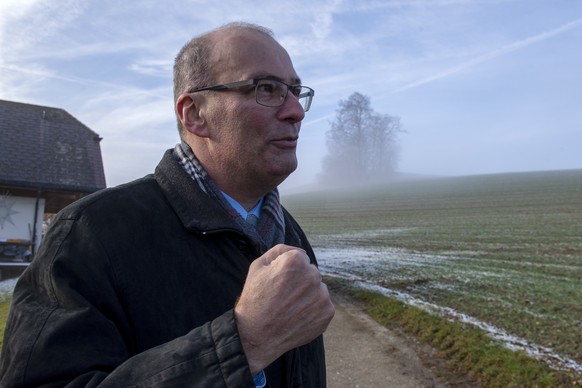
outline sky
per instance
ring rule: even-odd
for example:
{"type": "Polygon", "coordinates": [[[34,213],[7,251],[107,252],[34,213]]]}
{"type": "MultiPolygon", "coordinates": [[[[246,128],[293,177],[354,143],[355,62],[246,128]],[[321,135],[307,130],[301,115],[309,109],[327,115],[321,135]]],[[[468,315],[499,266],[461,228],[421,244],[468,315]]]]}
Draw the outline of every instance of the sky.
{"type": "Polygon", "coordinates": [[[101,148],[108,187],[138,178],[153,171],[164,151],[179,142],[173,105],[172,68],[176,53],[190,38],[232,21],[247,21],[270,28],[279,42],[287,49],[304,84],[316,90],[313,104],[302,124],[298,150],[299,168],[281,187],[290,190],[316,184],[323,156],[327,153],[326,136],[340,103],[356,91],[369,97],[374,112],[399,117],[405,132],[399,135],[400,155],[398,171],[407,174],[450,176],[582,168],[582,1],[578,0],[320,0],[237,1],[233,0],[132,1],[104,0],[0,0],[0,99],[64,109],[102,137],[101,148]]]}

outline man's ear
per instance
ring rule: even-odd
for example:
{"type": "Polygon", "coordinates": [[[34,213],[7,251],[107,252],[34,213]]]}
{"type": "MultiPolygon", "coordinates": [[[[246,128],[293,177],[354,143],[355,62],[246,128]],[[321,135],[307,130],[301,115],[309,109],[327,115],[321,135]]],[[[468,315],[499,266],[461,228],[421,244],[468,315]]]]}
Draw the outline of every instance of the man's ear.
{"type": "Polygon", "coordinates": [[[202,137],[208,137],[208,132],[206,127],[206,123],[200,113],[200,106],[202,102],[201,96],[195,96],[184,94],[179,97],[176,103],[176,113],[184,129],[193,134],[202,137]]]}

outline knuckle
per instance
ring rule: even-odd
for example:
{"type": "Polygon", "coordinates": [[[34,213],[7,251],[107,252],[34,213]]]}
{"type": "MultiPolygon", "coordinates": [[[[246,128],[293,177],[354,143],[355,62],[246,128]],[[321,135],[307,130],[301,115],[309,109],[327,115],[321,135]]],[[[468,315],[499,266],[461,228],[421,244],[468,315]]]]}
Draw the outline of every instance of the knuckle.
{"type": "Polygon", "coordinates": [[[287,251],[286,257],[289,264],[290,265],[294,266],[303,267],[307,264],[308,264],[309,260],[308,257],[306,260],[306,254],[303,252],[299,250],[293,250],[288,252],[287,251]]]}

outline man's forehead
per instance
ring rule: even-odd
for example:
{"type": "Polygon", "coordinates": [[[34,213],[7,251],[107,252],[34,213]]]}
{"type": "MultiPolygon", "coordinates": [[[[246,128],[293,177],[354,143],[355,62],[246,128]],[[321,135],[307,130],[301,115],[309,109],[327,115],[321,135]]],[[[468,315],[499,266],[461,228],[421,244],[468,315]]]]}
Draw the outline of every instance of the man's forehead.
{"type": "MultiPolygon", "coordinates": [[[[267,78],[279,80],[291,84],[299,84],[300,80],[295,72],[290,58],[287,52],[276,40],[266,33],[246,28],[234,27],[224,31],[218,31],[214,37],[213,54],[214,72],[216,76],[222,75],[228,78],[232,73],[238,73],[248,79],[253,78],[267,78]]],[[[222,81],[228,82],[236,80],[227,79],[222,81]]]]}

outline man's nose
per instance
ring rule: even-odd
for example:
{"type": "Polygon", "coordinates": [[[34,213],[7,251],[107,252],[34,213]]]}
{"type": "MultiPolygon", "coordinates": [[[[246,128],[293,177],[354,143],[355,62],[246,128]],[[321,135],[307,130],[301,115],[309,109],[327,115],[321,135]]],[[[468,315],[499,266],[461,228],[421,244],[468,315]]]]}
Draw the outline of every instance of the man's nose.
{"type": "Polygon", "coordinates": [[[292,93],[288,93],[281,107],[280,113],[283,117],[282,120],[288,120],[294,122],[298,122],[302,120],[305,116],[305,111],[298,97],[292,93]]]}

